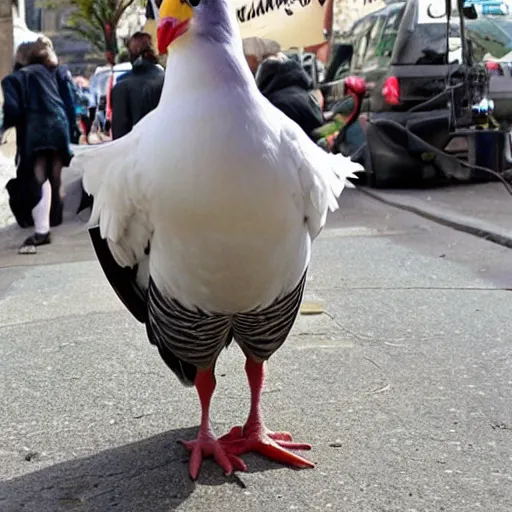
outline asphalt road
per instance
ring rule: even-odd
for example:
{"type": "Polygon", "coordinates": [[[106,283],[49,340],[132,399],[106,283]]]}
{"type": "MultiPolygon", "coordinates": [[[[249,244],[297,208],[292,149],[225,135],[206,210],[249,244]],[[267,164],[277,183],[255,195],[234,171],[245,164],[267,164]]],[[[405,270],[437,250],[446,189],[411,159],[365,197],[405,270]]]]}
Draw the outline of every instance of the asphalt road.
{"type": "MultiPolygon", "coordinates": [[[[512,508],[512,283],[511,250],[435,224],[351,191],[341,200],[342,211],[331,217],[329,227],[317,242],[305,299],[323,305],[324,315],[300,317],[290,339],[271,361],[263,402],[269,428],[292,431],[298,441],[311,442],[316,469],[297,471],[275,465],[256,456],[245,456],[249,471],[227,479],[211,461],[205,464],[197,484],[188,479],[186,454],[176,439],[194,437],[199,420],[199,405],[193,389],[182,388],[144,337],[144,329],[129,316],[108,286],[79,225],[56,230],[55,244],[34,257],[13,255],[19,234],[0,235],[0,248],[0,512],[50,512],[71,510],[103,512],[236,511],[266,512],[322,510],[368,512],[510,512],[512,508]]],[[[245,419],[249,401],[240,351],[233,347],[222,354],[218,370],[219,383],[212,413],[219,434],[245,419]]]]}

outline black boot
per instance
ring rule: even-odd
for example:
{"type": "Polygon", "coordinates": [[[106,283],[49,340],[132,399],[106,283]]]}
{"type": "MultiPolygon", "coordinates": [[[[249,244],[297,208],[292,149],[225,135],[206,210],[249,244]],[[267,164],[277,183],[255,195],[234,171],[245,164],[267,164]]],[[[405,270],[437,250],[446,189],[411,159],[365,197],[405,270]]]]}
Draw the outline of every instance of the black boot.
{"type": "Polygon", "coordinates": [[[51,237],[50,232],[45,234],[35,233],[26,239],[18,251],[19,254],[36,254],[37,252],[36,246],[46,245],[51,243],[51,237]]]}

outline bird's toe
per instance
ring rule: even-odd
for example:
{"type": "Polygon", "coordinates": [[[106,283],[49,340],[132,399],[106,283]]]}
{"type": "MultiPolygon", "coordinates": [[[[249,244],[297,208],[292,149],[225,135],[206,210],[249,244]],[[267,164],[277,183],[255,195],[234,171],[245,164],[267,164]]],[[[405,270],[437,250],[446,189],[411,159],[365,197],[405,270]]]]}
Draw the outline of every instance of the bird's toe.
{"type": "Polygon", "coordinates": [[[314,463],[288,450],[311,450],[311,444],[293,442],[291,434],[287,432],[273,432],[268,430],[265,426],[258,422],[249,422],[243,427],[234,427],[226,434],[219,439],[227,453],[231,456],[238,456],[248,452],[258,453],[266,457],[279,463],[301,468],[314,467],[314,463]]]}
{"type": "Polygon", "coordinates": [[[190,441],[179,441],[190,453],[189,468],[189,474],[193,480],[197,480],[204,458],[212,457],[218,465],[222,468],[226,475],[230,475],[235,470],[246,471],[246,464],[235,454],[230,452],[227,445],[220,440],[210,436],[200,436],[198,439],[190,441]]]}
{"type": "Polygon", "coordinates": [[[280,441],[291,442],[292,440],[292,435],[288,432],[275,432],[267,431],[267,436],[271,439],[275,441],[280,441]]]}
{"type": "MultiPolygon", "coordinates": [[[[253,451],[254,451],[276,462],[287,465],[299,468],[314,468],[315,464],[308,460],[294,453],[290,452],[287,448],[294,449],[304,449],[302,448],[297,448],[290,446],[286,448],[274,442],[270,441],[270,442],[261,441],[254,444],[253,451]]],[[[289,443],[298,446],[302,446],[300,443],[289,443]]]]}

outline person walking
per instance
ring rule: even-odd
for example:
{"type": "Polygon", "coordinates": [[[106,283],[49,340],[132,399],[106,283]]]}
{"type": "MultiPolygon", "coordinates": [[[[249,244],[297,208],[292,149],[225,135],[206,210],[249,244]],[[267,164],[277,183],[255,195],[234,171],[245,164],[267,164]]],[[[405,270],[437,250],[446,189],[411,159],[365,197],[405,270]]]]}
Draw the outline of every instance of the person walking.
{"type": "Polygon", "coordinates": [[[61,224],[63,212],[61,194],[61,167],[69,165],[72,155],[70,148],[70,141],[76,128],[75,111],[69,79],[64,69],[60,67],[51,41],[45,37],[41,37],[28,48],[25,61],[19,69],[2,80],[4,99],[3,113],[4,129],[16,127],[18,152],[17,177],[8,184],[11,208],[21,227],[34,226],[36,232],[25,240],[19,251],[21,253],[36,253],[36,247],[51,242],[50,227],[61,224]]]}
{"type": "Polygon", "coordinates": [[[313,92],[313,81],[297,61],[288,58],[281,52],[264,59],[258,67],[255,79],[258,87],[262,93],[271,103],[299,125],[309,137],[313,139],[313,131],[323,125],[324,121],[321,107],[313,92]]]}
{"type": "Polygon", "coordinates": [[[130,39],[127,46],[133,68],[123,76],[114,87],[111,94],[112,112],[112,139],[117,139],[129,133],[135,124],[158,105],[163,87],[165,73],[163,69],[158,63],[158,59],[152,43],[151,35],[143,32],[137,32],[130,39]]]}
{"type": "Polygon", "coordinates": [[[89,89],[89,86],[85,84],[84,79],[80,80],[78,76],[74,83],[74,97],[76,116],[80,122],[81,133],[78,144],[82,139],[85,144],[89,144],[89,136],[92,128],[93,118],[91,115],[91,111],[92,95],[89,89]]]}

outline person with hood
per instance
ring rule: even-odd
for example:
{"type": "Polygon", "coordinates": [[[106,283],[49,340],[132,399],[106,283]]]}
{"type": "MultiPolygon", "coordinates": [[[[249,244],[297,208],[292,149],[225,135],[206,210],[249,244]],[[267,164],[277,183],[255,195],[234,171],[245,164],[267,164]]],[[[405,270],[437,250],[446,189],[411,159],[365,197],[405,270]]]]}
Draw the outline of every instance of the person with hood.
{"type": "Polygon", "coordinates": [[[287,58],[282,52],[268,57],[262,61],[256,73],[256,83],[261,92],[273,105],[298,124],[311,139],[314,130],[324,124],[323,114],[320,105],[313,94],[313,84],[312,80],[297,61],[287,58]]]}
{"type": "Polygon", "coordinates": [[[14,72],[19,70],[28,65],[28,61],[31,50],[33,46],[33,42],[24,42],[19,45],[16,51],[15,57],[15,61],[13,69],[14,72]]]}
{"type": "Polygon", "coordinates": [[[163,87],[165,73],[163,69],[158,63],[158,59],[152,44],[151,35],[143,32],[137,32],[130,39],[127,45],[133,69],[122,76],[112,90],[111,96],[112,108],[112,133],[113,139],[117,139],[129,133],[135,124],[158,105],[163,87]]]}
{"type": "Polygon", "coordinates": [[[3,111],[4,129],[15,127],[17,136],[17,177],[7,184],[11,208],[21,227],[35,226],[35,233],[26,239],[20,249],[19,253],[34,253],[36,246],[51,243],[50,227],[62,223],[61,169],[68,165],[72,157],[70,142],[76,128],[74,104],[68,77],[65,70],[60,66],[51,41],[43,36],[36,41],[23,48],[17,63],[17,70],[3,79],[2,84],[4,99],[3,111]]]}

